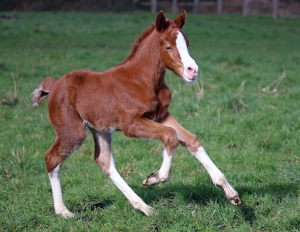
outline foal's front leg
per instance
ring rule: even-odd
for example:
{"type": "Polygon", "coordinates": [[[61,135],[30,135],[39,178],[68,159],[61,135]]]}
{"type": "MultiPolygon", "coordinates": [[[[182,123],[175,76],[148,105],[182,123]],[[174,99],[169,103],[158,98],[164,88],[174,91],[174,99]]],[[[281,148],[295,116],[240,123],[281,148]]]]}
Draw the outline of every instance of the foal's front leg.
{"type": "Polygon", "coordinates": [[[194,135],[182,127],[170,113],[161,123],[166,126],[172,127],[176,132],[181,144],[187,148],[201,163],[205,168],[209,174],[213,182],[217,187],[221,188],[224,192],[226,197],[232,204],[237,205],[241,204],[241,201],[237,192],[228,182],[223,174],[216,166],[212,161],[201,144],[196,135],[194,135]]]}
{"type": "Polygon", "coordinates": [[[161,166],[159,170],[155,173],[150,174],[143,182],[143,185],[148,186],[150,186],[158,184],[162,182],[168,182],[171,178],[171,169],[174,152],[170,155],[164,149],[163,154],[163,161],[161,166]]]}
{"type": "Polygon", "coordinates": [[[125,129],[122,129],[125,134],[130,137],[160,139],[164,145],[163,158],[163,162],[158,172],[150,174],[143,182],[143,185],[151,186],[162,182],[166,182],[170,180],[171,176],[171,169],[173,156],[175,150],[179,144],[179,141],[176,132],[173,128],[165,126],[147,119],[145,118],[137,118],[130,126],[125,129]]]}

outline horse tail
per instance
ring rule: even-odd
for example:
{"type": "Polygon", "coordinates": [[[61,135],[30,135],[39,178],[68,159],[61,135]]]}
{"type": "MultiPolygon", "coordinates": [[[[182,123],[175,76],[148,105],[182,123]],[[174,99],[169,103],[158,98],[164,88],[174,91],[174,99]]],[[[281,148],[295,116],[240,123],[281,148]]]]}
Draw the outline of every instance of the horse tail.
{"type": "Polygon", "coordinates": [[[49,94],[52,90],[56,82],[56,80],[50,77],[47,77],[41,82],[38,88],[34,90],[32,94],[33,96],[33,103],[32,107],[37,107],[41,102],[47,98],[49,94]]]}

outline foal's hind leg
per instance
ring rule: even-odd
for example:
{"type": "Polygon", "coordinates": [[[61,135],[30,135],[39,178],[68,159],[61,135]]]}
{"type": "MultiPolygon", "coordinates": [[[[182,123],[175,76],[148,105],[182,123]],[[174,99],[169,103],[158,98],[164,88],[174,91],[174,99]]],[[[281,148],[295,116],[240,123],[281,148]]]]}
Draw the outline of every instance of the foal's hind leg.
{"type": "Polygon", "coordinates": [[[54,203],[54,207],[55,213],[64,217],[65,218],[73,217],[75,215],[69,211],[65,205],[63,200],[62,191],[60,180],[60,169],[65,159],[70,155],[77,149],[79,148],[82,142],[86,136],[86,131],[84,125],[80,121],[72,120],[72,126],[68,127],[68,123],[63,124],[59,124],[60,126],[59,128],[54,125],[57,135],[56,141],[52,145],[45,154],[45,160],[52,191],[54,203]]]}
{"type": "Polygon", "coordinates": [[[60,169],[61,165],[57,165],[52,171],[48,173],[52,190],[53,197],[54,203],[54,209],[56,214],[59,215],[64,216],[62,217],[66,218],[74,217],[74,214],[69,211],[66,207],[63,201],[61,185],[60,180],[60,169]]]}
{"type": "Polygon", "coordinates": [[[95,146],[95,153],[94,157],[95,161],[103,171],[114,183],[122,192],[134,208],[142,212],[147,216],[153,211],[152,207],[148,206],[127,184],[117,171],[115,167],[114,160],[111,153],[111,133],[104,133],[92,130],[94,138],[95,146]]]}

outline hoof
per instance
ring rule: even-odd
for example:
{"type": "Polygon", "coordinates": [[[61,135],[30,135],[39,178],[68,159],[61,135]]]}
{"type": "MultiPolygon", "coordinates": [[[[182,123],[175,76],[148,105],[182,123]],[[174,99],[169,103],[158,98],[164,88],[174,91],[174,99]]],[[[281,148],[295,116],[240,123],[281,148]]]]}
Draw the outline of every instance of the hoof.
{"type": "Polygon", "coordinates": [[[73,218],[75,215],[68,210],[66,209],[61,210],[60,212],[56,212],[56,214],[61,216],[66,219],[71,218],[73,218]]]}
{"type": "Polygon", "coordinates": [[[154,210],[154,208],[153,208],[149,206],[148,205],[147,210],[146,208],[144,212],[143,212],[147,217],[153,214],[154,210]]]}
{"type": "Polygon", "coordinates": [[[171,178],[171,173],[169,173],[167,178],[163,179],[159,178],[158,173],[154,173],[150,174],[143,182],[143,185],[146,186],[150,186],[158,184],[162,182],[168,182],[171,178]]]}
{"type": "Polygon", "coordinates": [[[143,185],[146,186],[150,186],[155,185],[159,183],[160,183],[160,181],[156,173],[154,173],[150,174],[143,182],[143,185]]]}
{"type": "Polygon", "coordinates": [[[144,215],[149,216],[153,213],[154,209],[150,206],[145,203],[141,200],[142,201],[134,202],[136,203],[132,204],[133,208],[139,211],[144,214],[144,215]]]}
{"type": "Polygon", "coordinates": [[[236,196],[236,197],[229,199],[230,203],[234,205],[240,205],[242,202],[239,197],[240,196],[236,196]]]}

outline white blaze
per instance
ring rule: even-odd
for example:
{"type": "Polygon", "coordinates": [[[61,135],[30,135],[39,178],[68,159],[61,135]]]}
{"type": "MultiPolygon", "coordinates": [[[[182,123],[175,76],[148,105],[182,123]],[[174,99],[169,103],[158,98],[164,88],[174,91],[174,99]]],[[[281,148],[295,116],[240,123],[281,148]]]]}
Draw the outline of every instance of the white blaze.
{"type": "Polygon", "coordinates": [[[182,74],[182,78],[188,83],[190,83],[194,81],[193,77],[188,73],[188,68],[193,68],[191,69],[195,70],[195,76],[197,76],[198,70],[198,66],[194,60],[190,57],[186,43],[185,39],[182,33],[178,31],[176,42],[176,45],[180,55],[182,63],[183,63],[184,69],[182,74]]]}

